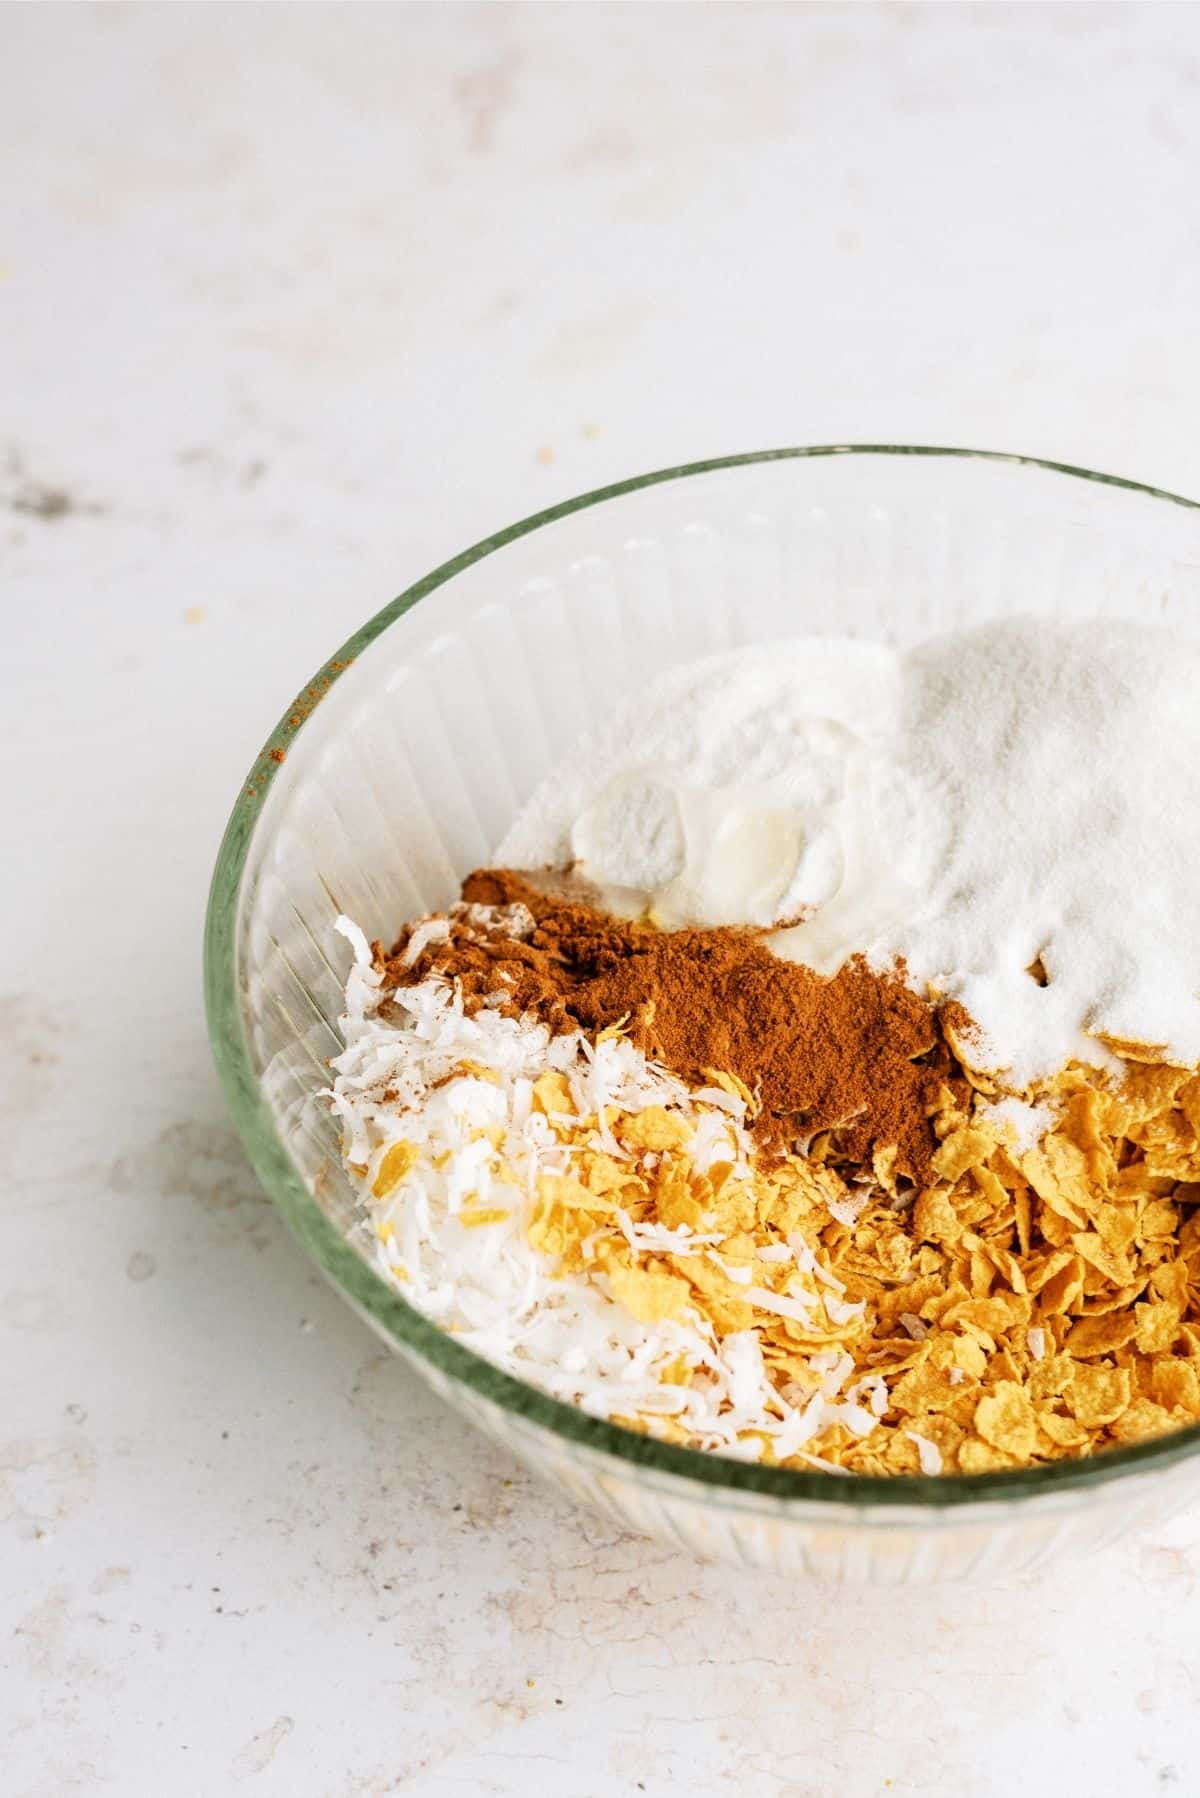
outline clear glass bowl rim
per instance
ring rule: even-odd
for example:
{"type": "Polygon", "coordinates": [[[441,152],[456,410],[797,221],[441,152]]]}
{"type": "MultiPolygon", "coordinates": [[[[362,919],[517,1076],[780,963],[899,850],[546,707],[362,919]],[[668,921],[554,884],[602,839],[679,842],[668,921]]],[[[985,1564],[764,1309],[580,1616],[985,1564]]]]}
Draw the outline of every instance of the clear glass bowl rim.
{"type": "Polygon", "coordinates": [[[1120,490],[1194,512],[1200,502],[1125,478],[1028,455],[957,447],[883,444],[836,444],[754,451],[669,467],[602,487],[544,509],[485,538],[433,570],[370,618],[327,661],[278,722],[244,781],[225,830],[210,886],[204,941],[204,983],[210,1042],[232,1117],[255,1171],[293,1230],[333,1284],[387,1336],[447,1378],[528,1422],[650,1475],[689,1482],[710,1502],[757,1494],[769,1500],[814,1503],[850,1512],[910,1506],[937,1512],[1098,1487],[1200,1454],[1200,1424],[1128,1447],[1107,1449],[1097,1456],[991,1473],[932,1476],[839,1474],[768,1467],[661,1442],[592,1416],[505,1373],[463,1346],[415,1310],[353,1249],[311,1196],[278,1134],[252,1065],[240,1010],[236,956],[236,925],[248,852],[264,799],[287,751],[316,708],[313,704],[373,641],[405,613],[467,568],[521,537],[571,514],[662,483],[769,462],[841,456],[911,457],[1006,464],[1120,490]]]}

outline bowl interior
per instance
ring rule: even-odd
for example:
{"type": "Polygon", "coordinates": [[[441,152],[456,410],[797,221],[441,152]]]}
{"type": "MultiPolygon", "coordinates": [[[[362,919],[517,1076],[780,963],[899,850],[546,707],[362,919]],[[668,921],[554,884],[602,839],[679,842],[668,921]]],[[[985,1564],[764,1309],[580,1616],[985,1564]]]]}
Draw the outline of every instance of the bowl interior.
{"type": "MultiPolygon", "coordinates": [[[[437,1336],[368,1271],[369,1246],[321,1094],[340,1043],[336,1025],[348,952],[331,927],[340,910],[386,940],[407,918],[450,901],[464,872],[486,862],[517,808],[581,730],[600,722],[621,698],[668,665],[743,644],[807,634],[844,634],[903,642],[1007,612],[1171,618],[1182,631],[1200,635],[1200,510],[1144,489],[1022,461],[951,452],[798,452],[679,470],[583,499],[481,544],[394,603],[325,668],[275,732],[238,801],[215,878],[207,948],[210,1009],[218,1057],[251,1157],[337,1282],[420,1355],[437,1336]],[[360,1260],[332,1252],[338,1239],[360,1260]]],[[[559,1407],[535,1394],[528,1408],[554,1428],[559,1407]]],[[[722,1464],[735,1485],[754,1470],[722,1464]]],[[[1061,1464],[1006,1481],[1059,1474],[1061,1464]]]]}

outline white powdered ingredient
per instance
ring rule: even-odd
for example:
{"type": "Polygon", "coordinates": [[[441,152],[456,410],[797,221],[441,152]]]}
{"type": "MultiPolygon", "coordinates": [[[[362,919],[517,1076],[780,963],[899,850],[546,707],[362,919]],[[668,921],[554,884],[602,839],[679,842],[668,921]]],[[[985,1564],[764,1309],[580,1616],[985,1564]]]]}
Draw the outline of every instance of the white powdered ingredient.
{"type": "MultiPolygon", "coordinates": [[[[1075,1058],[1100,1067],[1111,1062],[1102,1035],[1156,1045],[1182,1064],[1200,1061],[1200,647],[1162,627],[1134,621],[1012,619],[931,640],[904,654],[847,640],[816,639],[742,652],[678,668],[637,695],[543,783],[498,849],[496,861],[529,868],[575,862],[604,885],[645,887],[664,922],[803,922],[772,937],[776,951],[830,973],[854,951],[885,967],[901,954],[919,991],[928,983],[960,1000],[981,1028],[975,1060],[1020,1088],[1075,1058]],[[611,786],[633,778],[638,800],[626,809],[611,786]]],[[[1028,1135],[1041,1120],[1007,1118],[1028,1135]]]]}

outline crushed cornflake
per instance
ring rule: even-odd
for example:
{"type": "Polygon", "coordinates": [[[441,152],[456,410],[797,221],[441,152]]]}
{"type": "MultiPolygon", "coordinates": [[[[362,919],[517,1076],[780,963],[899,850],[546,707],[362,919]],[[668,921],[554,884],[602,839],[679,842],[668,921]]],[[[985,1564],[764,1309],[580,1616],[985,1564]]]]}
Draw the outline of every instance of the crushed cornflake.
{"type": "Polygon", "coordinates": [[[661,1439],[773,1464],[879,1474],[978,1472],[1088,1454],[1200,1421],[1200,1076],[1126,1050],[1117,1072],[1071,1065],[1026,1093],[1000,1098],[982,1081],[962,1109],[945,1089],[932,1184],[907,1198],[830,1159],[827,1142],[778,1160],[758,1157],[752,1136],[754,1099],[734,1076],[714,1070],[693,1090],[611,1028],[593,1040],[483,1007],[468,1017],[454,984],[440,976],[386,992],[363,933],[344,918],[337,926],[355,951],[331,1102],[377,1264],[417,1308],[495,1364],[586,1410],[661,1439]]]}

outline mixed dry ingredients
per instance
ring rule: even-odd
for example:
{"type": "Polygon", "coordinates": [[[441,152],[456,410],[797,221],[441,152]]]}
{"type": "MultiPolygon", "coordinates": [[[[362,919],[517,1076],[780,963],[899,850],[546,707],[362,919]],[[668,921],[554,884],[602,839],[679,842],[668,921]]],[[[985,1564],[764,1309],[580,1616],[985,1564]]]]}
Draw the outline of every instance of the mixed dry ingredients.
{"type": "Polygon", "coordinates": [[[845,640],[807,640],[684,666],[645,688],[547,780],[451,910],[407,925],[389,951],[341,918],[354,955],[331,1099],[383,1270],[419,1309],[497,1365],[594,1413],[669,1441],[770,1463],[875,1473],[976,1472],[1089,1453],[1200,1420],[1200,782],[1200,651],[1166,631],[1110,621],[1017,620],[939,638],[906,653],[845,640]]]}

